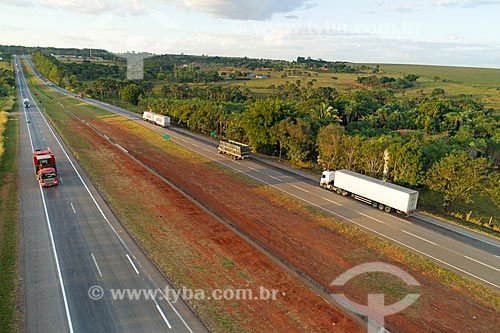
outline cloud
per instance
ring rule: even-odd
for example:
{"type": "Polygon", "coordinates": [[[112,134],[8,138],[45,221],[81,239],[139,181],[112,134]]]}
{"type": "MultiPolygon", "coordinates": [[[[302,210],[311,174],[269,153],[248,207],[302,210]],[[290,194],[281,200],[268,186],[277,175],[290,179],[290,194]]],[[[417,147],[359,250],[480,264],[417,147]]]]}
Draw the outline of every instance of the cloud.
{"type": "Polygon", "coordinates": [[[181,0],[187,8],[203,12],[215,17],[236,20],[253,20],[262,21],[270,19],[275,13],[287,13],[296,10],[309,8],[313,5],[310,0],[181,0]]]}
{"type": "Polygon", "coordinates": [[[298,16],[294,15],[287,15],[285,16],[284,17],[284,18],[289,19],[298,19],[298,16]]]}
{"type": "Polygon", "coordinates": [[[473,8],[483,6],[493,5],[497,5],[500,4],[500,1],[488,0],[433,0],[433,4],[438,6],[445,7],[452,7],[473,8]]]}

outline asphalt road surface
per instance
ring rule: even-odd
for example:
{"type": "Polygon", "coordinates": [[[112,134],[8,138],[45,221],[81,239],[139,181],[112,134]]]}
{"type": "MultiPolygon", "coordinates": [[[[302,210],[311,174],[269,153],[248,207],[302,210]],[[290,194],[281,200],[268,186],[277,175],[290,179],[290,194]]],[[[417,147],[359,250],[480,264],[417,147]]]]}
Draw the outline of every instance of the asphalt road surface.
{"type": "Polygon", "coordinates": [[[69,151],[41,113],[34,97],[27,88],[19,58],[15,57],[21,100],[19,107],[22,113],[19,118],[20,140],[19,180],[20,184],[23,261],[22,269],[24,278],[26,327],[26,332],[208,332],[203,324],[182,301],[174,302],[171,294],[158,293],[156,298],[141,295],[134,300],[126,296],[124,300],[113,299],[112,290],[122,289],[151,290],[172,288],[125,231],[69,151]],[[46,149],[48,146],[55,153],[60,183],[57,187],[40,188],[35,176],[32,158],[33,149],[46,149]],[[22,98],[29,98],[32,107],[22,108],[22,98]]]}
{"type": "MultiPolygon", "coordinates": [[[[98,101],[85,98],[86,102],[137,121],[161,135],[168,134],[171,140],[207,158],[245,175],[259,182],[273,187],[348,223],[367,231],[383,239],[421,255],[440,265],[482,284],[500,293],[500,241],[419,213],[407,218],[394,214],[388,214],[356,200],[340,196],[319,187],[319,175],[316,177],[272,163],[265,159],[254,156],[249,160],[235,161],[224,155],[217,154],[217,142],[185,130],[173,127],[166,129],[141,121],[141,115],[98,101]]],[[[71,97],[75,94],[50,84],[56,90],[71,97]]],[[[29,58],[30,67],[39,75],[29,58]]],[[[47,84],[47,80],[40,74],[39,79],[47,84]]]]}

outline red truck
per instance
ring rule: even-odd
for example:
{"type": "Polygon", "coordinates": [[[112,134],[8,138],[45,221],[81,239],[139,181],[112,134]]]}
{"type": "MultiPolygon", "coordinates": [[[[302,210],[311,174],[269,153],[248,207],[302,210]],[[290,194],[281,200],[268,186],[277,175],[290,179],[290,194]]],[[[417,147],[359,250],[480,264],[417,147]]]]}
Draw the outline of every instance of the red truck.
{"type": "Polygon", "coordinates": [[[51,186],[56,186],[58,183],[58,178],[55,157],[52,151],[48,147],[46,150],[42,150],[38,149],[33,153],[33,161],[35,169],[35,173],[42,187],[51,186]]]}

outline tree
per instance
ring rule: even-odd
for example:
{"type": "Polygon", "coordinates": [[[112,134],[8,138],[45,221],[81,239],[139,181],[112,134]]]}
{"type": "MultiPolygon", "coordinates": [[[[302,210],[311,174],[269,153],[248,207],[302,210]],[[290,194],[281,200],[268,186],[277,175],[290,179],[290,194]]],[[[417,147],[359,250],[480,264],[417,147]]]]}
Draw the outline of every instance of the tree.
{"type": "Polygon", "coordinates": [[[327,126],[322,128],[321,128],[318,134],[317,142],[318,152],[319,154],[318,159],[318,163],[324,163],[327,170],[336,170],[340,165],[340,158],[342,154],[342,143],[344,136],[344,128],[336,124],[331,124],[327,126]]]}
{"type": "Polygon", "coordinates": [[[468,203],[473,203],[476,195],[484,188],[484,184],[487,178],[488,163],[485,158],[472,159],[467,152],[459,150],[454,150],[430,168],[427,173],[427,183],[430,189],[444,194],[443,203],[445,210],[449,212],[457,201],[461,201],[468,203]]]}
{"type": "Polygon", "coordinates": [[[394,144],[389,147],[389,154],[390,158],[389,162],[390,174],[394,182],[412,186],[418,186],[422,184],[424,180],[424,156],[423,151],[419,142],[415,140],[413,140],[404,144],[398,143],[394,144]]]}
{"type": "Polygon", "coordinates": [[[280,123],[285,123],[285,128],[288,135],[284,137],[284,144],[287,151],[287,155],[292,163],[304,162],[313,150],[313,140],[311,126],[311,124],[300,118],[297,118],[295,123],[286,122],[286,120],[280,123]]]}
{"type": "Polygon", "coordinates": [[[123,101],[130,103],[134,105],[138,105],[140,95],[144,94],[144,93],[143,89],[139,86],[133,83],[132,83],[123,88],[120,92],[121,97],[123,101]]]}

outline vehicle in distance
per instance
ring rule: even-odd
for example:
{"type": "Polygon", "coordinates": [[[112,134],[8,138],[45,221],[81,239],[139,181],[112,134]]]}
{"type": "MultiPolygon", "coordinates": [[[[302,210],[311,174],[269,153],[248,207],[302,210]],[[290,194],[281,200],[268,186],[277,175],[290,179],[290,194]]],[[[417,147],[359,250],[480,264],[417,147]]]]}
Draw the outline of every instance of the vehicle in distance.
{"type": "Polygon", "coordinates": [[[160,115],[152,112],[145,111],[144,113],[143,111],[143,120],[153,123],[162,127],[170,127],[171,125],[171,121],[170,117],[164,115],[160,115]]]}
{"type": "Polygon", "coordinates": [[[30,106],[30,102],[28,98],[23,98],[23,104],[25,108],[29,108],[30,106]]]}
{"type": "Polygon", "coordinates": [[[320,182],[320,186],[335,192],[344,196],[351,196],[359,200],[370,204],[374,207],[389,213],[395,210],[399,213],[403,213],[409,215],[416,210],[418,198],[418,191],[410,189],[361,174],[346,170],[339,170],[337,171],[324,171],[320,182]]]}
{"type": "Polygon", "coordinates": [[[248,145],[234,141],[230,140],[221,140],[218,147],[218,153],[220,154],[224,153],[229,155],[234,159],[245,159],[249,157],[251,149],[248,145]]]}
{"type": "Polygon", "coordinates": [[[38,149],[33,153],[33,160],[35,171],[36,176],[39,182],[42,187],[52,186],[56,186],[58,183],[57,167],[56,166],[55,156],[51,150],[48,147],[46,150],[42,150],[38,149]]]}

